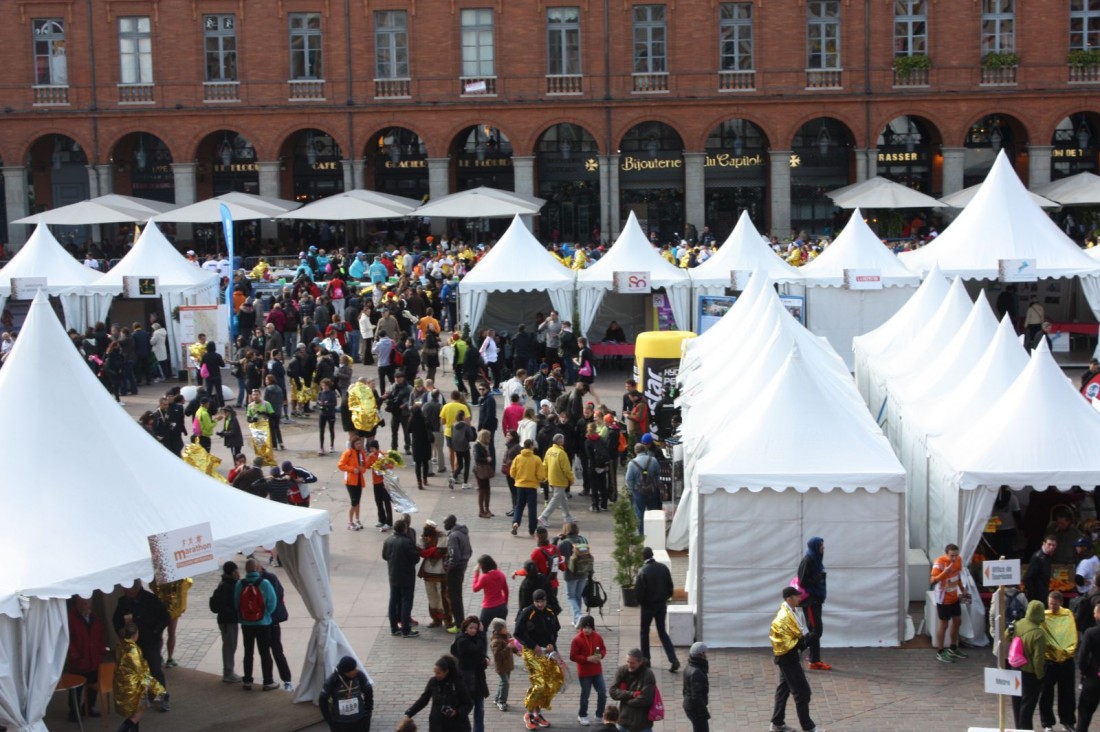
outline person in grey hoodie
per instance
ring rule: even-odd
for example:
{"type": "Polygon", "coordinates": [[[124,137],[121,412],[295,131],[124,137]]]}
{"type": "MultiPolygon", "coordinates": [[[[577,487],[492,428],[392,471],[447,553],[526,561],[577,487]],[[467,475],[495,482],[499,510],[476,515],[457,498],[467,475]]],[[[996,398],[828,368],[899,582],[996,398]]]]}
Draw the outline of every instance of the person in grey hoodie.
{"type": "Polygon", "coordinates": [[[445,562],[447,574],[446,582],[452,610],[452,616],[457,624],[448,629],[449,633],[455,634],[459,633],[458,623],[465,618],[462,594],[464,587],[466,570],[472,555],[472,551],[469,538],[468,529],[465,525],[458,525],[454,514],[446,516],[442,527],[448,532],[448,556],[445,562]]]}

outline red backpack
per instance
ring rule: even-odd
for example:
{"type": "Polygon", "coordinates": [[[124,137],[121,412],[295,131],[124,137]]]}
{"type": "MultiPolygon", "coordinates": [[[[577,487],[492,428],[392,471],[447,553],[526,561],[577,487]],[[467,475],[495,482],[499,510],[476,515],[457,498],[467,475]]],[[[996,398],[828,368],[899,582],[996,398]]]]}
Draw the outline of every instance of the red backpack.
{"type": "Polygon", "coordinates": [[[239,598],[239,617],[242,622],[257,622],[263,620],[266,610],[264,598],[258,583],[245,583],[239,598]]]}

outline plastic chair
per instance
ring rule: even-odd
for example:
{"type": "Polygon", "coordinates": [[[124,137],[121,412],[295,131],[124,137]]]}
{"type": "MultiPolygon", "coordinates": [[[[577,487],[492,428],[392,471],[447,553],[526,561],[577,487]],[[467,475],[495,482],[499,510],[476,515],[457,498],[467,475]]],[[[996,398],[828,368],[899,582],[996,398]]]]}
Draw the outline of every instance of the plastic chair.
{"type": "Polygon", "coordinates": [[[87,717],[90,691],[97,691],[102,702],[101,707],[101,715],[103,722],[103,726],[105,730],[109,728],[109,720],[113,703],[113,680],[116,667],[115,662],[104,662],[99,665],[97,681],[86,684],[82,702],[83,714],[87,717]]]}

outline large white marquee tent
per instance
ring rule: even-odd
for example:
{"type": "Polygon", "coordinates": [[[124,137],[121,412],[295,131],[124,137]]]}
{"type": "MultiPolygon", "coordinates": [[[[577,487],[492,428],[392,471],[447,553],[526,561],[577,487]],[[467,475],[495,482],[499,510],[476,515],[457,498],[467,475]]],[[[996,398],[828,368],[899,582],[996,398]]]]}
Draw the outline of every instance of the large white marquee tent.
{"type": "Polygon", "coordinates": [[[209,522],[216,556],[225,557],[278,541],[281,561],[315,623],[294,700],[314,700],[327,673],[343,655],[355,655],[340,629],[333,621],[333,602],[328,579],[327,535],[331,529],[328,512],[274,503],[225,486],[200,473],[164,449],[116,405],[73,348],[45,298],[40,294],[33,303],[24,328],[0,374],[0,399],[9,406],[0,417],[0,438],[10,455],[35,456],[58,441],[58,418],[79,430],[80,459],[12,460],[0,489],[6,508],[0,519],[0,531],[13,549],[0,567],[0,726],[36,732],[46,729],[41,720],[67,659],[67,598],[154,577],[147,536],[209,522]],[[81,551],[58,552],[58,537],[81,551]],[[34,407],[20,409],[17,405],[31,401],[34,407]]]}
{"type": "Polygon", "coordinates": [[[518,323],[533,322],[536,311],[544,311],[551,305],[566,321],[572,317],[575,282],[575,272],[565,267],[549,253],[527,228],[517,214],[508,229],[492,248],[459,283],[459,319],[475,332],[483,317],[491,323],[509,329],[518,323]]]}
{"type": "Polygon", "coordinates": [[[182,355],[178,324],[171,313],[180,305],[212,305],[218,302],[220,292],[218,275],[207,271],[187,261],[162,234],[156,224],[151,222],[145,229],[131,250],[112,268],[97,281],[97,285],[110,285],[121,290],[125,276],[156,277],[163,307],[169,352],[169,359],[172,364],[180,365],[182,355]]]}
{"type": "Polygon", "coordinates": [[[44,223],[39,223],[31,236],[6,266],[0,269],[0,310],[11,295],[11,278],[46,278],[46,293],[60,301],[66,324],[82,334],[85,328],[106,319],[112,298],[122,291],[121,283],[99,283],[101,273],[83,265],[63,248],[44,223]]]}
{"type": "Polygon", "coordinates": [[[807,323],[811,332],[827,338],[844,360],[850,371],[855,367],[851,341],[854,336],[873,330],[898,311],[912,295],[920,279],[904,267],[891,250],[886,247],[864,221],[860,209],[855,209],[847,225],[827,249],[801,269],[806,287],[806,303],[807,323]],[[856,283],[846,284],[846,273],[858,273],[880,277],[881,289],[856,289],[856,283]]]}
{"type": "Polygon", "coordinates": [[[687,329],[691,322],[691,281],[687,271],[666,261],[646,237],[632,211],[620,235],[604,255],[591,266],[579,272],[577,276],[577,294],[580,325],[579,334],[599,333],[610,320],[616,319],[633,334],[643,330],[639,295],[613,294],[615,272],[646,272],[652,289],[664,288],[678,329],[687,329]],[[598,313],[602,319],[596,323],[598,313]]]}

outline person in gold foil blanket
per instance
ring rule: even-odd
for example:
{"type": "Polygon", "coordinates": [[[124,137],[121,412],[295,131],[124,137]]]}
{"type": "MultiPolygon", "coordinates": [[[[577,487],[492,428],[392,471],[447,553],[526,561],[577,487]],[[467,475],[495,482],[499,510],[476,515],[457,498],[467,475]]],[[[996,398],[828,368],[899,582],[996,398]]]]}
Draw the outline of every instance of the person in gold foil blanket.
{"type": "Polygon", "coordinates": [[[363,434],[371,432],[378,426],[380,420],[374,393],[367,382],[367,378],[361,378],[355,383],[349,387],[347,401],[355,429],[363,434]]]}
{"type": "Polygon", "coordinates": [[[168,668],[176,668],[179,664],[174,658],[174,653],[176,642],[176,630],[179,618],[186,612],[188,592],[194,581],[190,578],[186,578],[161,585],[154,581],[149,585],[152,591],[161,602],[169,617],[167,629],[167,659],[164,665],[168,668]]]}
{"type": "Polygon", "coordinates": [[[192,442],[184,446],[180,456],[184,462],[220,482],[227,482],[218,470],[218,467],[221,463],[221,459],[208,452],[198,441],[198,436],[192,436],[192,442]]]}
{"type": "Polygon", "coordinates": [[[547,606],[547,593],[540,589],[533,593],[532,604],[519,612],[513,635],[523,646],[522,655],[529,677],[529,687],[524,700],[525,707],[524,724],[527,729],[550,726],[542,713],[542,708],[551,709],[551,702],[564,685],[564,677],[561,665],[556,661],[556,645],[560,624],[554,613],[547,606]]]}
{"type": "Polygon", "coordinates": [[[162,684],[152,676],[147,662],[138,644],[139,638],[139,628],[133,623],[126,623],[121,629],[119,635],[119,644],[116,651],[116,668],[113,684],[113,692],[116,712],[125,719],[117,732],[138,732],[141,719],[151,700],[160,701],[163,709],[167,708],[168,694],[162,684]]]}

